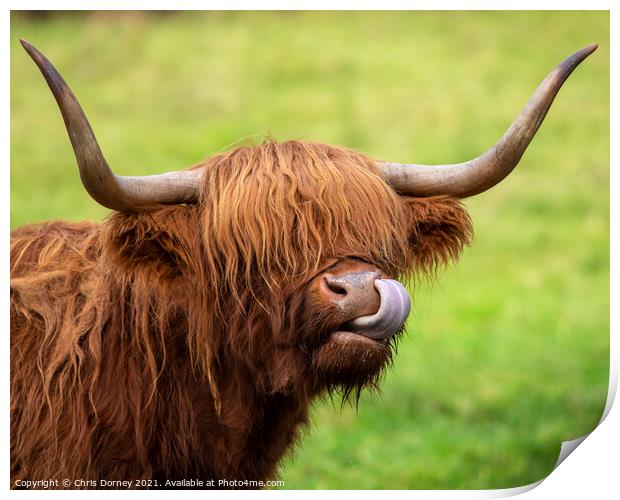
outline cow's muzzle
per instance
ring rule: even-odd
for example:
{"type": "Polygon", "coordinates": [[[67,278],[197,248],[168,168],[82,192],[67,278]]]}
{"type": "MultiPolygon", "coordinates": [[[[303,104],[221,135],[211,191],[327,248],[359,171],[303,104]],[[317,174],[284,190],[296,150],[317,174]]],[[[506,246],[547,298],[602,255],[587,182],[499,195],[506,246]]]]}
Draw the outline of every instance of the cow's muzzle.
{"type": "Polygon", "coordinates": [[[341,312],[346,318],[342,325],[342,330],[362,335],[368,338],[380,341],[388,339],[400,330],[410,312],[410,301],[408,293],[404,286],[396,280],[390,279],[382,279],[379,272],[365,271],[367,272],[355,272],[338,275],[326,274],[323,279],[324,285],[332,294],[332,301],[340,308],[341,312]]]}

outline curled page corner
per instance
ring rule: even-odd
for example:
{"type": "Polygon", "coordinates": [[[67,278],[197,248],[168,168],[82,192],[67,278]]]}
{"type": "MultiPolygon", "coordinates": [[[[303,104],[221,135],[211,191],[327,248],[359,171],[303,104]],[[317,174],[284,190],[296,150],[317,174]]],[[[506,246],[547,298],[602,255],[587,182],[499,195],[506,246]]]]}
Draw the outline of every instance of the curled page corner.
{"type": "Polygon", "coordinates": [[[556,462],[553,468],[554,471],[575,449],[588,437],[590,433],[589,433],[582,436],[572,440],[562,442],[560,451],[556,462]]]}
{"type": "MultiPolygon", "coordinates": [[[[486,490],[490,493],[489,498],[505,498],[520,495],[534,489],[544,482],[547,478],[587,437],[590,433],[572,440],[562,442],[558,458],[551,471],[544,478],[529,484],[521,486],[509,488],[492,490],[486,490]]],[[[602,421],[604,417],[600,420],[602,421]]]]}
{"type": "MultiPolygon", "coordinates": [[[[563,461],[573,452],[577,449],[580,444],[593,432],[597,429],[600,424],[606,419],[613,405],[618,388],[619,368],[615,357],[611,356],[610,361],[610,368],[608,389],[608,393],[604,410],[599,421],[592,431],[582,436],[569,441],[562,442],[558,458],[551,472],[558,468],[563,461]]],[[[610,339],[610,352],[613,352],[614,342],[613,335],[610,339]]]]}
{"type": "MultiPolygon", "coordinates": [[[[582,436],[569,441],[562,442],[558,458],[551,472],[557,468],[591,433],[595,431],[598,427],[607,417],[614,402],[618,387],[618,368],[617,363],[614,362],[613,356],[610,362],[610,371],[608,389],[608,393],[604,410],[599,421],[592,431],[582,436]]],[[[610,349],[614,346],[610,345],[610,349]]]]}
{"type": "Polygon", "coordinates": [[[608,395],[603,413],[599,421],[592,431],[580,437],[567,441],[562,442],[559,454],[556,462],[549,474],[543,478],[530,484],[516,487],[502,489],[488,490],[481,490],[489,495],[485,498],[503,498],[510,497],[522,494],[534,489],[542,483],[560,466],[563,461],[581,445],[587,438],[591,434],[596,431],[598,427],[606,418],[610,411],[614,401],[618,386],[618,367],[612,359],[610,366],[610,378],[608,388],[608,395]]]}

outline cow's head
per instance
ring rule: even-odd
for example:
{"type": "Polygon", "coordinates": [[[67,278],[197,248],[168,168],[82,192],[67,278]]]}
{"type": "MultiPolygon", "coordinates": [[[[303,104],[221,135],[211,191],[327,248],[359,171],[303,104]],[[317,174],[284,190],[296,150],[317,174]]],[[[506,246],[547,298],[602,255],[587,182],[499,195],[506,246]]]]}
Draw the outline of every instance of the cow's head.
{"type": "MultiPolygon", "coordinates": [[[[338,147],[294,141],[279,144],[269,140],[260,146],[240,148],[211,158],[191,169],[144,177],[124,177],[114,174],[105,160],[87,120],[75,96],[48,60],[28,43],[21,42],[43,73],[60,107],[74,149],[83,185],[97,202],[139,222],[141,213],[160,213],[149,220],[165,220],[170,211],[164,205],[183,205],[197,208],[202,256],[184,264],[191,272],[204,274],[209,287],[212,329],[225,329],[228,353],[250,367],[249,373],[266,372],[266,390],[283,390],[300,380],[311,381],[312,390],[341,387],[346,390],[372,384],[390,359],[394,341],[409,314],[410,302],[402,280],[418,272],[431,272],[457,255],[471,237],[471,221],[458,200],[483,192],[500,182],[514,169],[537,130],[563,82],[580,62],[596,49],[596,45],[587,46],[561,63],[541,84],[503,137],[489,150],[473,160],[460,164],[431,166],[376,161],[355,152],[338,147]]],[[[174,233],[174,224],[161,222],[170,244],[156,246],[158,252],[172,252],[184,244],[184,236],[174,233]]],[[[135,256],[137,251],[130,243],[121,245],[135,256]]],[[[138,232],[150,245],[156,237],[138,232]]],[[[171,267],[184,259],[172,254],[171,267]]]]}

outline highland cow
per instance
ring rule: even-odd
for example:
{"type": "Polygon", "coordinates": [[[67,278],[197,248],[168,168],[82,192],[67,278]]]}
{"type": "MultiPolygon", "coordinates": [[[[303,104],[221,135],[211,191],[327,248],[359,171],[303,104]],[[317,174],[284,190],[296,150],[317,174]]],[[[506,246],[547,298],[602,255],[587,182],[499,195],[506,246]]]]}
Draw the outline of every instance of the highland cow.
{"type": "Polygon", "coordinates": [[[102,224],[55,222],[16,228],[11,239],[11,475],[13,487],[33,485],[24,481],[71,480],[61,488],[118,486],[114,481],[144,480],[132,487],[173,487],[184,479],[216,480],[263,481],[273,477],[279,460],[291,448],[308,419],[310,402],[325,392],[341,390],[345,396],[375,385],[389,362],[409,311],[409,298],[401,282],[418,273],[430,273],[457,256],[473,237],[470,219],[460,200],[491,188],[513,170],[540,125],[563,81],[597,46],[588,46],[564,61],[546,78],[498,144],[476,159],[457,165],[432,166],[386,163],[340,147],[295,141],[240,148],[215,156],[187,170],[146,177],[123,177],[113,174],[74,95],[49,61],[27,42],[22,43],[43,74],[58,103],[73,146],[83,184],[96,201],[114,211],[102,224]]]}

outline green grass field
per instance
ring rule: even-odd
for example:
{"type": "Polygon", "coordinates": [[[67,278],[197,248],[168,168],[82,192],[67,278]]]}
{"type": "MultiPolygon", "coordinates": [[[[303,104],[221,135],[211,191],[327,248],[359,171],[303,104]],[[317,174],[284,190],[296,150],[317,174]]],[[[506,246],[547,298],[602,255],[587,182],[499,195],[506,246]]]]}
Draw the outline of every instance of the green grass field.
{"type": "Polygon", "coordinates": [[[606,12],[486,12],[316,13],[121,14],[61,15],[38,19],[13,14],[11,37],[11,226],[56,218],[101,220],[109,212],[95,204],[82,189],[59,111],[39,73],[17,41],[22,36],[44,51],[62,72],[82,102],[111,165],[121,174],[146,174],[179,168],[236,145],[259,142],[268,134],[279,140],[297,138],[349,146],[378,158],[425,163],[449,163],[475,157],[502,134],[541,79],[566,55],[596,40],[601,46],[570,78],[517,171],[497,188],[467,202],[475,224],[476,239],[458,264],[446,270],[437,282],[412,285],[414,308],[394,366],[384,379],[381,394],[363,394],[358,408],[317,401],[304,439],[281,467],[280,477],[290,489],[333,488],[507,488],[535,482],[550,473],[562,443],[593,430],[606,401],[609,359],[609,18],[606,12]]]}

